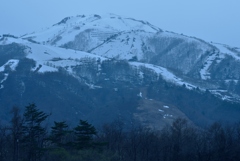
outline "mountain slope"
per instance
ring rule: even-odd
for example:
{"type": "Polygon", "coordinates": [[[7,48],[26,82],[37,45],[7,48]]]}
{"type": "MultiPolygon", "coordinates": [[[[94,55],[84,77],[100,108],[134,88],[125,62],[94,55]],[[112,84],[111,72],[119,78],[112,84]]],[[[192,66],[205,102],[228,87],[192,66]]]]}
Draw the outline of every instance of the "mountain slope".
{"type": "Polygon", "coordinates": [[[75,122],[80,118],[88,119],[96,124],[100,124],[117,119],[125,120],[127,124],[135,121],[159,130],[165,124],[170,124],[174,118],[184,117],[196,124],[202,126],[213,121],[220,120],[230,122],[238,121],[240,112],[239,103],[240,92],[239,73],[239,50],[225,45],[209,43],[199,39],[162,30],[147,22],[110,14],[103,16],[96,15],[68,17],[51,27],[35,33],[25,35],[19,38],[11,35],[4,35],[0,37],[0,81],[1,117],[4,121],[9,119],[8,109],[14,105],[23,106],[33,101],[44,110],[53,113],[52,120],[64,119],[75,122]]]}

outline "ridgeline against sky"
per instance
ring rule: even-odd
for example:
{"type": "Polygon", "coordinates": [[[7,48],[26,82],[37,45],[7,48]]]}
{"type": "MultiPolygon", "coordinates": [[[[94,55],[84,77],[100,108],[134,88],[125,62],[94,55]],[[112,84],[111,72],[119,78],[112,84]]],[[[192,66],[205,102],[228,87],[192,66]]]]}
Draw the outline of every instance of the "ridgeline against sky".
{"type": "Polygon", "coordinates": [[[240,47],[240,33],[238,30],[240,27],[240,21],[238,21],[240,13],[239,7],[240,3],[238,0],[226,1],[210,0],[212,1],[203,0],[198,2],[189,0],[179,1],[172,1],[174,0],[166,1],[157,0],[147,1],[128,0],[116,1],[107,0],[101,1],[96,1],[92,0],[86,1],[80,0],[63,1],[53,0],[49,1],[45,0],[39,1],[23,0],[21,1],[10,0],[1,2],[1,13],[0,17],[1,25],[0,34],[10,33],[18,36],[33,31],[37,31],[49,26],[63,18],[62,17],[86,14],[86,15],[93,14],[98,14],[113,13],[127,17],[131,17],[142,20],[146,20],[162,29],[200,38],[210,42],[211,41],[230,45],[231,46],[240,47]]]}

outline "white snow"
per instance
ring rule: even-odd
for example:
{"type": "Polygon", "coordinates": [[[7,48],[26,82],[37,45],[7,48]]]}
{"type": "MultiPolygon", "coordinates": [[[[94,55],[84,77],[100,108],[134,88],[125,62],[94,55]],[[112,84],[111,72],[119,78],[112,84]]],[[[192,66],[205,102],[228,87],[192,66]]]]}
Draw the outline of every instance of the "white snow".
{"type": "Polygon", "coordinates": [[[215,46],[219,49],[220,52],[231,56],[237,60],[240,60],[240,55],[239,55],[236,53],[229,50],[226,45],[218,44],[212,44],[215,46]]]}
{"type": "Polygon", "coordinates": [[[225,95],[223,97],[222,95],[222,100],[231,100],[229,101],[233,100],[233,97],[225,95]]]}
{"type": "Polygon", "coordinates": [[[227,90],[215,89],[211,90],[209,90],[210,92],[216,96],[220,97],[222,100],[230,100],[228,101],[234,100],[234,97],[229,95],[227,90]]]}
{"type": "Polygon", "coordinates": [[[6,45],[14,43],[16,43],[20,44],[28,42],[29,41],[27,41],[23,39],[16,38],[10,37],[4,37],[2,41],[0,41],[0,45],[6,45]]]}
{"type": "Polygon", "coordinates": [[[186,41],[190,41],[188,42],[195,41],[197,40],[190,38],[186,36],[183,36],[183,35],[171,32],[165,31],[166,32],[162,32],[157,35],[159,36],[169,38],[175,38],[184,39],[186,41]]]}
{"type": "Polygon", "coordinates": [[[137,67],[145,67],[149,69],[151,69],[157,73],[158,74],[162,76],[163,78],[164,79],[170,82],[174,83],[178,85],[182,85],[185,84],[187,89],[192,89],[197,87],[189,83],[185,82],[180,78],[179,78],[165,68],[158,66],[150,64],[143,63],[137,62],[129,62],[130,65],[137,67]]]}
{"type": "Polygon", "coordinates": [[[5,72],[4,77],[3,81],[2,79],[0,83],[2,83],[7,80],[8,76],[8,74],[6,73],[5,72]]]}
{"type": "Polygon", "coordinates": [[[42,65],[38,71],[39,73],[52,72],[57,72],[58,70],[58,69],[50,66],[44,65],[42,65]]]}
{"type": "Polygon", "coordinates": [[[142,92],[140,92],[137,96],[141,97],[142,99],[142,92]]]}
{"type": "MultiPolygon", "coordinates": [[[[2,66],[0,68],[0,72],[4,72],[5,71],[5,67],[8,66],[9,67],[11,71],[15,71],[16,68],[19,62],[20,61],[15,59],[11,59],[6,62],[8,63],[6,63],[2,66]]],[[[9,74],[8,73],[4,73],[4,77],[0,82],[1,86],[0,84],[0,89],[3,89],[4,87],[4,85],[2,85],[3,82],[7,80],[9,74]]]]}
{"type": "Polygon", "coordinates": [[[3,72],[5,69],[5,65],[4,65],[0,67],[0,72],[3,72]]]}
{"type": "Polygon", "coordinates": [[[169,108],[170,107],[166,105],[162,106],[165,108],[169,108]]]}
{"type": "Polygon", "coordinates": [[[228,80],[223,80],[227,83],[234,82],[236,84],[240,81],[236,79],[226,79],[228,80]]]}
{"type": "Polygon", "coordinates": [[[148,36],[154,34],[161,30],[147,22],[126,18],[113,14],[101,15],[101,19],[97,15],[81,16],[71,17],[64,23],[55,25],[51,27],[38,32],[26,35],[21,38],[27,39],[31,39],[38,42],[42,44],[48,44],[50,45],[54,42],[58,47],[74,40],[76,35],[87,30],[91,30],[90,34],[86,32],[87,36],[91,39],[90,46],[86,47],[88,50],[95,49],[90,52],[108,58],[126,59],[128,60],[135,57],[139,60],[143,59],[142,45],[143,39],[147,39],[148,36]],[[112,40],[109,42],[105,42],[103,41],[110,37],[116,34],[121,34],[117,37],[117,41],[112,40]],[[136,34],[134,30],[142,31],[141,34],[136,34]]]}
{"type": "MultiPolygon", "coordinates": [[[[5,71],[5,67],[8,66],[9,67],[11,71],[15,71],[16,68],[19,62],[20,61],[15,59],[11,59],[6,62],[8,63],[6,63],[2,66],[0,68],[0,72],[4,72],[5,71]]],[[[3,89],[4,87],[4,85],[2,85],[3,82],[7,80],[9,74],[8,73],[4,73],[4,77],[0,82],[0,89],[3,89]]]]}
{"type": "Polygon", "coordinates": [[[97,86],[93,84],[84,83],[91,89],[102,88],[101,86],[97,86]]]}
{"type": "Polygon", "coordinates": [[[142,80],[144,77],[144,73],[140,71],[139,74],[139,76],[142,80]]]}
{"type": "Polygon", "coordinates": [[[104,15],[99,18],[98,16],[94,15],[85,16],[85,17],[81,16],[69,17],[71,18],[66,21],[66,23],[58,24],[46,29],[42,29],[41,31],[32,33],[33,34],[28,34],[22,37],[27,39],[29,38],[33,39],[33,40],[44,44],[52,42],[58,37],[64,37],[64,39],[60,39],[56,44],[59,46],[71,41],[74,40],[75,36],[84,31],[88,29],[98,30],[103,32],[110,33],[108,32],[117,33],[122,31],[143,30],[147,32],[155,33],[160,30],[160,29],[146,22],[131,19],[112,14],[106,14],[108,15],[104,15]]]}
{"type": "Polygon", "coordinates": [[[173,117],[173,115],[167,114],[166,113],[163,117],[163,118],[172,117],[173,117]]]}
{"type": "Polygon", "coordinates": [[[7,80],[9,74],[5,73],[4,76],[3,80],[0,81],[1,87],[0,85],[0,89],[3,89],[4,87],[4,85],[2,85],[3,82],[7,80]]]}
{"type": "Polygon", "coordinates": [[[73,20],[74,22],[79,21],[86,24],[87,27],[91,26],[95,26],[101,28],[106,28],[114,30],[123,31],[128,31],[137,29],[140,30],[144,30],[150,32],[157,32],[158,28],[148,24],[145,21],[144,23],[140,21],[127,18],[118,15],[112,14],[104,14],[106,15],[101,15],[100,14],[101,18],[98,18],[93,15],[86,16],[85,18],[77,20],[74,17],[73,20]],[[154,29],[155,28],[157,29],[154,29]]]}
{"type": "Polygon", "coordinates": [[[6,66],[9,66],[12,71],[14,71],[17,66],[19,62],[20,61],[15,59],[11,59],[9,60],[8,61],[8,62],[4,64],[4,65],[0,67],[0,72],[3,72],[4,71],[6,66]]]}
{"type": "Polygon", "coordinates": [[[166,38],[174,38],[174,39],[178,38],[182,40],[184,40],[188,43],[196,43],[199,45],[195,46],[199,48],[199,49],[203,49],[207,50],[211,48],[210,47],[207,43],[204,43],[197,39],[193,37],[185,36],[186,35],[170,32],[166,31],[164,32],[160,32],[158,35],[158,36],[166,38]]]}
{"type": "Polygon", "coordinates": [[[58,71],[58,68],[61,67],[68,69],[69,72],[72,72],[71,67],[74,66],[84,63],[80,60],[84,58],[89,59],[94,59],[102,61],[106,59],[105,58],[84,52],[67,49],[56,47],[45,45],[30,43],[25,44],[29,47],[27,54],[27,58],[32,59],[36,61],[36,67],[31,70],[35,70],[34,71],[39,67],[41,68],[37,71],[41,73],[48,72],[53,72],[58,71]]]}
{"type": "Polygon", "coordinates": [[[133,31],[131,32],[125,32],[120,34],[122,35],[117,36],[116,39],[112,39],[108,42],[106,42],[99,46],[90,53],[95,53],[98,55],[103,56],[109,58],[126,59],[128,60],[133,58],[134,57],[135,57],[139,60],[143,59],[143,55],[142,48],[143,41],[144,41],[149,37],[149,33],[145,33],[137,34],[137,33],[133,31]]]}
{"type": "Polygon", "coordinates": [[[93,55],[85,52],[77,51],[69,49],[67,49],[56,47],[46,45],[42,45],[30,43],[28,44],[27,44],[30,48],[30,53],[26,56],[29,58],[36,60],[43,60],[41,61],[52,60],[53,58],[70,59],[80,59],[86,57],[92,58],[96,58],[103,59],[102,57],[93,55]]]}
{"type": "Polygon", "coordinates": [[[224,57],[225,56],[220,56],[220,53],[216,53],[209,55],[207,59],[204,63],[204,65],[202,69],[200,71],[201,80],[202,79],[204,80],[211,79],[209,71],[208,71],[214,60],[218,60],[215,62],[220,63],[221,61],[224,57]]]}
{"type": "MultiPolygon", "coordinates": [[[[100,60],[100,62],[107,59],[106,58],[85,52],[68,49],[46,45],[38,44],[34,43],[21,39],[8,38],[10,39],[7,39],[12,41],[8,43],[13,43],[13,42],[21,44],[27,47],[26,51],[27,55],[26,57],[30,59],[32,59],[36,61],[36,66],[32,69],[33,71],[38,70],[39,73],[50,72],[57,72],[59,67],[62,67],[66,69],[71,73],[74,74],[72,73],[72,69],[71,67],[82,64],[82,59],[93,59],[100,60]]],[[[15,60],[11,59],[7,63],[0,67],[0,72],[4,70],[6,65],[10,65],[11,69],[14,70],[17,65],[19,61],[20,60],[15,60]]]]}

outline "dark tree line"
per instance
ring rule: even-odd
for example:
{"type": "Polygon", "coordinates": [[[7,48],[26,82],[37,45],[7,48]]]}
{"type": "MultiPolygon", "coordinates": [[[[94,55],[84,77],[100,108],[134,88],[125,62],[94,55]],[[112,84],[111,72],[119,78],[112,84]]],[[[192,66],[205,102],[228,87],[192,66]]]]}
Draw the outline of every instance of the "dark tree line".
{"type": "Polygon", "coordinates": [[[215,123],[205,129],[201,129],[194,126],[190,124],[184,119],[178,118],[173,122],[171,126],[167,126],[160,131],[156,132],[149,129],[145,129],[141,127],[134,127],[125,133],[119,124],[106,125],[103,132],[105,140],[109,143],[108,148],[112,151],[117,152],[119,160],[134,161],[190,161],[194,160],[199,161],[224,161],[228,160],[229,161],[240,160],[240,143],[239,145],[240,137],[240,124],[236,124],[231,126],[224,126],[219,123],[215,123]]]}
{"type": "Polygon", "coordinates": [[[29,104],[22,115],[18,108],[14,107],[11,112],[13,116],[9,125],[0,125],[0,161],[52,161],[89,161],[93,160],[106,161],[190,161],[194,160],[199,161],[236,161],[240,160],[240,124],[225,126],[219,123],[215,123],[208,127],[203,129],[190,124],[184,119],[179,118],[174,121],[171,126],[167,126],[160,131],[156,131],[136,125],[127,126],[120,121],[116,121],[110,124],[105,124],[98,132],[96,128],[85,120],[80,120],[76,127],[70,128],[66,121],[54,122],[52,127],[48,127],[46,121],[49,115],[38,109],[35,104],[29,104]]]}
{"type": "Polygon", "coordinates": [[[38,109],[35,104],[30,104],[26,106],[23,115],[20,114],[19,108],[15,107],[11,110],[12,118],[9,126],[0,125],[0,161],[7,161],[11,160],[16,161],[29,161],[52,160],[64,160],[67,158],[54,159],[56,154],[56,156],[61,155],[65,153],[70,152],[97,147],[93,140],[95,135],[97,134],[95,127],[90,124],[86,121],[82,120],[81,119],[79,123],[75,128],[71,129],[68,126],[65,121],[59,122],[54,122],[54,125],[50,129],[47,127],[46,120],[49,116],[49,115],[38,109]]]}

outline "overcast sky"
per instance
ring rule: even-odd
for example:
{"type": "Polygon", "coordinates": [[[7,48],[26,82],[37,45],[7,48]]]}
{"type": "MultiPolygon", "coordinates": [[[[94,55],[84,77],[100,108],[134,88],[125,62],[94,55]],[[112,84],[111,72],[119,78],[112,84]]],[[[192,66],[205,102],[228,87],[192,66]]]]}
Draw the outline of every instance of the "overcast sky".
{"type": "Polygon", "coordinates": [[[137,19],[145,20],[161,28],[161,29],[196,37],[209,41],[217,42],[233,46],[240,47],[240,0],[170,0],[118,0],[120,1],[112,0],[0,0],[0,34],[7,33],[13,34],[18,36],[27,33],[40,30],[41,28],[48,27],[58,22],[65,17],[69,16],[73,16],[81,14],[89,15],[90,14],[98,14],[113,13],[120,15],[137,19]]]}

